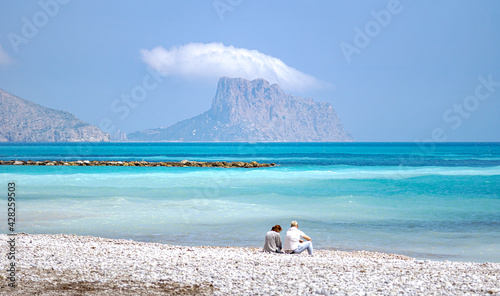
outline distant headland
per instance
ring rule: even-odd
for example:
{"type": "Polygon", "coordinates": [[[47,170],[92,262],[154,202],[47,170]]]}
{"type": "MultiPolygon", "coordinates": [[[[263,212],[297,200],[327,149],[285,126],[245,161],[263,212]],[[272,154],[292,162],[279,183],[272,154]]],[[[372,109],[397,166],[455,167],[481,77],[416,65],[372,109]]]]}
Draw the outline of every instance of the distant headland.
{"type": "Polygon", "coordinates": [[[219,79],[216,93],[212,103],[211,109],[195,117],[181,121],[167,128],[150,129],[126,135],[129,141],[175,141],[198,142],[349,142],[353,141],[351,134],[345,130],[334,108],[328,102],[316,102],[312,99],[296,97],[284,93],[277,84],[271,84],[262,78],[251,81],[241,78],[233,78],[223,77],[219,79]]]}
{"type": "MultiPolygon", "coordinates": [[[[271,84],[263,79],[248,80],[241,78],[221,77],[210,110],[192,118],[181,121],[169,127],[145,130],[127,134],[120,132],[117,141],[148,142],[349,142],[353,141],[351,134],[344,128],[334,108],[328,102],[317,102],[310,98],[302,98],[284,93],[277,84],[271,84]]],[[[65,111],[48,108],[15,96],[0,89],[0,142],[110,142],[111,135],[65,111]]]]}

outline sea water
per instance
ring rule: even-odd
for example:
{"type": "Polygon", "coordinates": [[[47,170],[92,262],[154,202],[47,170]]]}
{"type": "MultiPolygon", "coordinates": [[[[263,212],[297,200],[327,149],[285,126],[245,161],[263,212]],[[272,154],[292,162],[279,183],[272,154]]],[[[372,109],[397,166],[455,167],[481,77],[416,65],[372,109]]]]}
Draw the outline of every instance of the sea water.
{"type": "Polygon", "coordinates": [[[4,219],[0,226],[3,233],[7,233],[7,183],[15,181],[17,194],[16,215],[18,232],[35,233],[60,233],[96,236],[183,245],[244,246],[263,247],[265,233],[275,224],[280,224],[285,232],[292,220],[298,220],[300,229],[313,238],[315,248],[326,249],[379,251],[403,254],[422,259],[487,262],[500,262],[500,143],[417,144],[413,143],[189,143],[15,144],[0,144],[0,160],[117,160],[180,161],[184,159],[200,161],[252,161],[276,163],[277,167],[248,169],[241,168],[141,167],[0,166],[0,180],[4,189],[4,219]]]}

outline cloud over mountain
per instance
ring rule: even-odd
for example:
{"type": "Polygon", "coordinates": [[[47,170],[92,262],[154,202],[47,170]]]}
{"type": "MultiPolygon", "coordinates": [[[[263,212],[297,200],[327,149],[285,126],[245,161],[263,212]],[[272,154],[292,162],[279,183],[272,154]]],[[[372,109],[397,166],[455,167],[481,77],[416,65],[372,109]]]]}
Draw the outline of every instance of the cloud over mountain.
{"type": "Polygon", "coordinates": [[[8,55],[8,53],[4,51],[1,45],[0,46],[0,65],[4,65],[4,66],[8,65],[12,62],[12,58],[8,55]]]}
{"type": "Polygon", "coordinates": [[[272,83],[276,83],[285,89],[302,91],[302,90],[323,88],[328,84],[295,69],[287,65],[279,59],[262,53],[256,50],[251,50],[243,48],[237,48],[233,46],[226,46],[221,43],[190,43],[185,45],[170,48],[168,50],[162,47],[157,47],[150,50],[142,49],[141,54],[142,60],[148,65],[163,75],[167,76],[171,75],[174,76],[208,78],[218,78],[223,76],[244,78],[252,80],[258,78],[263,78],[272,83]]]}

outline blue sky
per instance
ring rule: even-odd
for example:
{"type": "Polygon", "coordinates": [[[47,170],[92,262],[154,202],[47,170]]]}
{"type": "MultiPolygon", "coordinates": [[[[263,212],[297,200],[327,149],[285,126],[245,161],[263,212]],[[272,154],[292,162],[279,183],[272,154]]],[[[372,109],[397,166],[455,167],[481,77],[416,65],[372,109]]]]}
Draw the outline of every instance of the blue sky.
{"type": "Polygon", "coordinates": [[[500,1],[412,1],[408,0],[362,1],[260,1],[238,0],[176,1],[95,1],[41,0],[37,1],[0,1],[0,88],[18,96],[48,107],[69,111],[86,121],[111,132],[119,129],[128,132],[170,125],[208,110],[215,93],[218,75],[252,78],[259,76],[280,84],[288,93],[331,103],[356,141],[500,141],[500,1]]]}

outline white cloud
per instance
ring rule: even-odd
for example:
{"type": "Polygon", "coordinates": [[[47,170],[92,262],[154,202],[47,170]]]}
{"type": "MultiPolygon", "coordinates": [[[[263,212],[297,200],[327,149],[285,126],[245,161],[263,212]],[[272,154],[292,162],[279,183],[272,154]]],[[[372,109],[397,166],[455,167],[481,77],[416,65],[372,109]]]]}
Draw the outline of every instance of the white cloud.
{"type": "Polygon", "coordinates": [[[8,53],[4,51],[1,45],[0,46],[0,65],[6,66],[12,63],[12,59],[8,54],[8,53]]]}
{"type": "Polygon", "coordinates": [[[263,78],[267,80],[271,83],[276,83],[286,90],[296,90],[300,91],[310,89],[317,89],[325,87],[327,83],[321,81],[309,75],[303,73],[287,65],[279,59],[262,53],[256,50],[252,50],[230,46],[226,46],[221,43],[190,43],[185,45],[168,49],[161,47],[157,47],[151,50],[141,49],[141,57],[145,63],[163,75],[168,76],[219,78],[223,76],[244,78],[252,80],[258,78],[263,78]]]}

